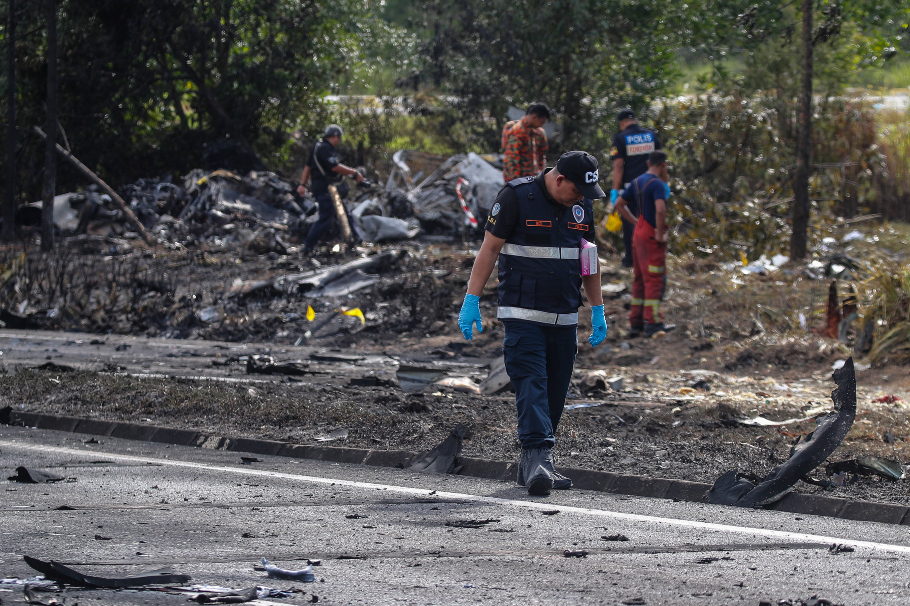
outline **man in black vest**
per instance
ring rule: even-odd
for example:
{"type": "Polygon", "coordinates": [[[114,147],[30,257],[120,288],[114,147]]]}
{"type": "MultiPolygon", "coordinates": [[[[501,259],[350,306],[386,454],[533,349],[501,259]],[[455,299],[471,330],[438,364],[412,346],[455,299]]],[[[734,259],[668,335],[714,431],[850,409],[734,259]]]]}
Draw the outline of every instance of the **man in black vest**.
{"type": "Polygon", "coordinates": [[[519,440],[522,445],[517,481],[533,495],[547,495],[552,488],[562,489],[571,488],[571,481],[554,470],[551,450],[555,443],[555,432],[563,411],[577,352],[577,320],[582,301],[580,288],[583,284],[592,312],[593,332],[588,341],[595,347],[605,339],[607,330],[604,314],[599,269],[595,260],[590,275],[582,275],[580,259],[585,237],[594,240],[593,200],[605,196],[598,184],[599,174],[597,160],[586,152],[574,151],[562,155],[555,168],[548,168],[536,177],[522,177],[509,182],[498,195],[487,221],[485,238],[475,260],[459,319],[459,326],[466,339],[472,339],[474,326],[482,332],[479,297],[498,259],[499,266],[498,315],[506,328],[503,350],[507,372],[515,389],[519,440]]]}
{"type": "MultiPolygon", "coordinates": [[[[334,124],[326,127],[322,140],[315,145],[304,169],[297,190],[301,196],[306,194],[306,182],[311,181],[311,189],[318,205],[318,220],[311,226],[304,243],[304,253],[310,253],[322,235],[336,219],[338,214],[328,189],[329,185],[337,185],[345,175],[354,176],[358,183],[363,182],[364,176],[354,169],[338,162],[336,148],[339,144],[343,133],[340,127],[334,124]]],[[[356,234],[356,228],[349,212],[345,209],[351,230],[356,234]]]]}
{"type": "MultiPolygon", "coordinates": [[[[615,135],[611,151],[611,158],[613,165],[613,185],[610,195],[611,205],[615,205],[619,197],[632,182],[648,170],[647,160],[651,152],[662,149],[661,143],[655,132],[638,125],[633,110],[623,109],[617,116],[620,132],[615,135]]],[[[633,234],[636,227],[621,215],[624,246],[624,255],[621,262],[624,267],[633,267],[633,234]]],[[[639,213],[637,203],[633,201],[626,206],[633,216],[637,217],[639,213]]]]}

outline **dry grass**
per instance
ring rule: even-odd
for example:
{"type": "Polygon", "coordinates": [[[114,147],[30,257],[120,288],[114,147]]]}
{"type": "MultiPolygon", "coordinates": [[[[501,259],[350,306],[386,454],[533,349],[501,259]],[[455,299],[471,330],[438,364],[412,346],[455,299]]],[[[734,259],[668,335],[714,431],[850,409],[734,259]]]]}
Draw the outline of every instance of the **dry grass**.
{"type": "Polygon", "coordinates": [[[873,345],[867,356],[867,360],[874,363],[891,362],[905,363],[910,361],[910,266],[906,265],[889,264],[876,270],[872,276],[858,285],[862,304],[863,326],[867,322],[873,322],[875,327],[873,345]]]}

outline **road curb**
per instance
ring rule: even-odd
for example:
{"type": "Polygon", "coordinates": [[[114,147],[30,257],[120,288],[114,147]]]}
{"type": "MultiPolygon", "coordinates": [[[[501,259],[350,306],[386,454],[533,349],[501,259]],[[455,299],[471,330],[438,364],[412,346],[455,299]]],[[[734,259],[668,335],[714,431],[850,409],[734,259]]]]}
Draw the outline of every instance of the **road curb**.
{"type": "MultiPolygon", "coordinates": [[[[246,438],[232,438],[201,433],[194,431],[123,422],[116,422],[67,416],[10,410],[8,418],[1,419],[6,424],[75,433],[248,453],[341,463],[404,468],[417,453],[401,450],[389,451],[313,445],[301,445],[275,441],[246,438]]],[[[652,478],[585,469],[563,468],[563,473],[572,478],[575,488],[622,495],[668,499],[676,501],[704,502],[710,484],[662,478],[652,478]]],[[[910,526],[910,508],[903,506],[795,493],[791,493],[766,509],[770,510],[851,520],[910,526]]],[[[464,457],[459,475],[510,482],[516,475],[517,463],[464,457]]]]}

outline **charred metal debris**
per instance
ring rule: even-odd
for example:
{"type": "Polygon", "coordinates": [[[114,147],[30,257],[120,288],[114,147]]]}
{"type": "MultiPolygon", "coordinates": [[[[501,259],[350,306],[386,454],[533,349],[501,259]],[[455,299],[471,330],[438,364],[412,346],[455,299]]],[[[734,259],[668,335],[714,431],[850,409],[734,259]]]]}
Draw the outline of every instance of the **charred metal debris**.
{"type": "MultiPolygon", "coordinates": [[[[208,585],[182,585],[192,580],[189,575],[177,573],[168,568],[133,575],[106,577],[90,575],[53,560],[44,561],[24,554],[23,559],[27,565],[43,575],[30,580],[7,579],[23,586],[23,594],[28,604],[37,604],[45,606],[62,606],[66,599],[42,598],[38,593],[58,593],[67,588],[77,588],[83,590],[148,590],[186,596],[192,601],[200,603],[243,603],[266,598],[289,598],[305,592],[295,587],[281,589],[259,586],[238,589],[208,585]]],[[[254,566],[254,570],[265,571],[267,578],[311,584],[317,580],[311,568],[320,565],[321,561],[308,561],[309,565],[300,570],[285,570],[274,565],[262,557],[260,566],[254,566]]],[[[310,602],[318,602],[318,597],[313,595],[310,602]]]]}
{"type": "MultiPolygon", "coordinates": [[[[56,227],[64,236],[85,236],[117,240],[117,248],[130,249],[129,241],[139,239],[137,220],[158,244],[175,249],[201,245],[227,248],[241,246],[258,253],[287,254],[295,249],[291,240],[302,241],[318,216],[316,200],[309,194],[300,197],[293,182],[272,172],[254,171],[242,176],[226,170],[205,171],[195,168],[176,183],[170,177],[141,179],[120,189],[118,195],[109,194],[94,183],[83,191],[61,194],[54,198],[53,220],[56,227]]],[[[379,243],[413,238],[421,234],[458,236],[480,228],[504,182],[494,156],[479,156],[474,153],[443,157],[402,150],[394,155],[392,172],[385,184],[368,183],[352,189],[347,201],[359,231],[367,242],[379,243]]],[[[19,219],[22,225],[40,225],[42,201],[20,208],[19,219]]]]}
{"type": "Polygon", "coordinates": [[[778,501],[791,492],[798,481],[803,480],[817,485],[818,481],[809,479],[808,475],[831,455],[850,430],[856,415],[856,383],[853,359],[849,358],[843,366],[834,372],[833,377],[837,387],[832,393],[834,411],[817,419],[817,428],[804,439],[799,439],[792,449],[788,460],[773,470],[762,481],[733,469],[719,477],[707,494],[709,503],[750,507],[761,507],[778,501]]]}

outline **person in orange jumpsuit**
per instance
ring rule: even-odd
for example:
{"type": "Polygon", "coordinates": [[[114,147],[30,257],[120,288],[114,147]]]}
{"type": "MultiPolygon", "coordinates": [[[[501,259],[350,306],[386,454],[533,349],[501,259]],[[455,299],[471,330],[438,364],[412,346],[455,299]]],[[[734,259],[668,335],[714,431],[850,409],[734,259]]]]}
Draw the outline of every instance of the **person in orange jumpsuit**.
{"type": "Polygon", "coordinates": [[[536,176],[542,172],[546,166],[546,153],[548,149],[547,139],[543,126],[550,118],[550,110],[543,103],[532,103],[528,108],[526,115],[519,120],[507,122],[502,132],[502,145],[504,156],[503,162],[504,166],[503,177],[506,183],[521,177],[536,176]]]}
{"type": "Polygon", "coordinates": [[[672,331],[676,325],[664,324],[660,308],[666,289],[666,249],[667,245],[666,202],[669,196],[667,158],[663,151],[654,151],[649,154],[647,172],[632,181],[616,202],[616,211],[624,218],[635,226],[633,236],[633,268],[634,276],[629,320],[630,324],[629,338],[643,334],[647,337],[652,337],[658,333],[672,331]],[[628,203],[637,203],[639,214],[637,218],[628,210],[628,203]]]}

